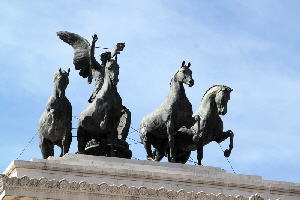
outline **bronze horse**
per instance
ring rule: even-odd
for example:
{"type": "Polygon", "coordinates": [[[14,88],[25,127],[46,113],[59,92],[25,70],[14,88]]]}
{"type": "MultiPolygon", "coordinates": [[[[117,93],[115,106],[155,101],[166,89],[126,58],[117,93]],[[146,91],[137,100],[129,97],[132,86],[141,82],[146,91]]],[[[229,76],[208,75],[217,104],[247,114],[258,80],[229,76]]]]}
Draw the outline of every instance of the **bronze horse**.
{"type": "Polygon", "coordinates": [[[71,104],[65,95],[65,91],[69,82],[69,72],[59,69],[54,75],[54,88],[53,93],[46,105],[46,108],[39,121],[38,127],[39,137],[39,146],[41,150],[42,156],[45,159],[50,156],[54,156],[54,145],[61,147],[61,152],[60,156],[62,156],[67,153],[68,153],[72,139],[71,127],[72,119],[72,108],[71,104]]]}
{"type": "MultiPolygon", "coordinates": [[[[83,153],[85,149],[87,142],[94,139],[100,143],[100,146],[104,148],[109,138],[111,142],[111,156],[114,156],[114,140],[117,136],[117,131],[121,115],[122,105],[122,100],[117,90],[118,77],[119,73],[119,65],[112,59],[107,62],[104,71],[104,81],[102,86],[95,98],[89,105],[80,115],[78,123],[77,139],[78,141],[78,153],[83,153]]],[[[100,153],[101,156],[101,150],[100,153]]]]}
{"type": "Polygon", "coordinates": [[[174,143],[174,134],[183,126],[190,127],[199,121],[199,116],[192,117],[192,106],[185,94],[185,90],[182,84],[186,84],[190,87],[194,86],[194,81],[192,77],[192,72],[190,69],[190,63],[186,66],[184,60],[181,67],[177,71],[171,81],[170,91],[167,97],[160,107],[144,117],[140,125],[140,134],[141,140],[144,145],[147,155],[147,159],[150,160],[160,161],[165,155],[166,150],[169,145],[169,151],[171,155],[171,161],[175,163],[175,152],[173,151],[174,143]],[[154,157],[151,149],[151,145],[155,148],[156,152],[154,157]]]}
{"type": "MultiPolygon", "coordinates": [[[[223,122],[219,115],[225,115],[227,112],[227,104],[230,99],[230,94],[233,90],[229,87],[222,85],[215,85],[207,90],[203,97],[199,109],[193,115],[200,115],[200,132],[198,133],[194,130],[197,130],[197,124],[193,125],[191,128],[183,127],[178,131],[174,137],[175,143],[176,158],[176,162],[182,163],[186,163],[189,158],[191,151],[197,150],[198,165],[201,165],[201,161],[203,157],[203,146],[213,141],[219,143],[225,140],[230,136],[230,142],[229,149],[225,150],[224,155],[225,157],[229,157],[232,149],[233,149],[233,132],[230,130],[223,132],[223,122]]],[[[169,161],[172,161],[169,154],[169,161]]]]}

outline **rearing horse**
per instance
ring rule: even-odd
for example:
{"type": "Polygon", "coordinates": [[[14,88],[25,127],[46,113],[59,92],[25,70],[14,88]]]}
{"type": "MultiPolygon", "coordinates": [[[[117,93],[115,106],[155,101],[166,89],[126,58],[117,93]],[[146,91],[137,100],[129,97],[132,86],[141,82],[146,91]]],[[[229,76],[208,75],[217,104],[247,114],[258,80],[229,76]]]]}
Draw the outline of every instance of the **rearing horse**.
{"type": "Polygon", "coordinates": [[[197,133],[195,130],[197,126],[196,124],[190,128],[184,127],[179,130],[174,137],[175,142],[176,154],[176,162],[185,163],[188,159],[190,155],[191,151],[197,150],[198,165],[201,165],[201,161],[203,157],[203,146],[204,146],[212,141],[219,143],[230,137],[230,142],[229,149],[225,150],[224,155],[225,157],[229,157],[232,149],[233,149],[233,132],[230,130],[223,132],[223,122],[219,115],[225,115],[227,112],[227,104],[230,99],[230,94],[233,90],[229,87],[222,85],[215,85],[207,90],[203,97],[198,110],[193,115],[200,115],[200,131],[197,133]]]}
{"type": "Polygon", "coordinates": [[[67,153],[68,153],[72,139],[71,127],[72,119],[72,108],[71,104],[65,95],[65,91],[69,82],[69,77],[70,68],[67,72],[63,70],[59,69],[54,75],[54,88],[53,93],[46,105],[46,108],[39,121],[38,127],[39,137],[39,144],[43,158],[45,159],[50,156],[54,156],[54,145],[61,147],[61,152],[60,156],[62,156],[67,153]]]}
{"type": "Polygon", "coordinates": [[[160,161],[164,157],[166,150],[168,146],[170,147],[171,157],[172,162],[175,162],[175,152],[173,151],[174,145],[174,134],[183,126],[190,127],[198,121],[199,123],[199,116],[192,117],[192,106],[185,94],[185,90],[182,84],[186,84],[190,87],[194,86],[194,81],[192,77],[192,72],[190,69],[191,64],[185,65],[185,61],[183,61],[181,66],[176,72],[174,76],[171,81],[170,91],[167,97],[160,107],[144,117],[140,125],[140,136],[145,148],[147,155],[147,159],[150,160],[160,161]],[[152,144],[156,151],[155,157],[154,158],[151,148],[152,144]]]}
{"type": "Polygon", "coordinates": [[[107,61],[104,71],[104,82],[100,90],[97,94],[94,100],[80,115],[78,123],[77,139],[78,141],[78,153],[83,153],[85,149],[87,142],[94,138],[100,142],[100,146],[105,147],[104,143],[101,142],[107,142],[109,135],[111,142],[111,156],[114,156],[114,140],[117,135],[117,130],[121,115],[122,104],[122,100],[117,90],[118,77],[119,73],[119,66],[115,60],[111,59],[112,60],[107,61]]]}

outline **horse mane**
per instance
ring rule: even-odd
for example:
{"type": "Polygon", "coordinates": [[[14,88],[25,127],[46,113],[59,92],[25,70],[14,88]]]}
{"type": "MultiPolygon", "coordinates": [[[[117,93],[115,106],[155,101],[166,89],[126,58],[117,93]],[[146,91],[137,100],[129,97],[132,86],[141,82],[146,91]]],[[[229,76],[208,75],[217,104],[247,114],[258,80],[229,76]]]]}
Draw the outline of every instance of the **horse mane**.
{"type": "MultiPolygon", "coordinates": [[[[179,70],[180,68],[181,70],[182,65],[174,74],[172,78],[171,77],[170,86],[171,88],[172,82],[174,79],[179,70]]],[[[176,81],[176,80],[175,79],[175,81],[176,81]]]]}
{"type": "MultiPolygon", "coordinates": [[[[182,67],[185,67],[183,66],[182,66],[178,69],[177,70],[174,74],[172,78],[171,77],[170,85],[171,87],[172,82],[176,76],[176,75],[182,67]]],[[[175,81],[176,81],[176,80],[175,79],[175,81]]]]}
{"type": "Polygon", "coordinates": [[[53,81],[56,81],[58,77],[60,74],[59,70],[58,72],[57,70],[54,74],[53,81]]]}
{"type": "Polygon", "coordinates": [[[229,87],[224,85],[214,85],[208,89],[204,94],[201,100],[201,103],[204,97],[205,97],[208,92],[209,94],[209,91],[216,87],[222,87],[220,88],[224,87],[226,90],[231,91],[233,90],[229,87]]]}

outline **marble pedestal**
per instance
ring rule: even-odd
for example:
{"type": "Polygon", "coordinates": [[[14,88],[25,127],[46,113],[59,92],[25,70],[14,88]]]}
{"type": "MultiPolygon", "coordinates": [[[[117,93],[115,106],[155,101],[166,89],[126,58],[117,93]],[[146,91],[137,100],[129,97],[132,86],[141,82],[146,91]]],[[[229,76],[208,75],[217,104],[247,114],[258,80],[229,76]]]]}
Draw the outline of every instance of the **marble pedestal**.
{"type": "Polygon", "coordinates": [[[247,199],[253,200],[264,199],[300,200],[300,183],[293,183],[263,180],[260,176],[245,175],[228,173],[220,168],[172,163],[164,163],[142,160],[135,160],[75,154],[67,154],[63,157],[50,157],[47,159],[33,159],[29,161],[14,160],[0,177],[0,199],[67,199],[74,200],[115,199],[220,199],[240,200],[247,199]]]}

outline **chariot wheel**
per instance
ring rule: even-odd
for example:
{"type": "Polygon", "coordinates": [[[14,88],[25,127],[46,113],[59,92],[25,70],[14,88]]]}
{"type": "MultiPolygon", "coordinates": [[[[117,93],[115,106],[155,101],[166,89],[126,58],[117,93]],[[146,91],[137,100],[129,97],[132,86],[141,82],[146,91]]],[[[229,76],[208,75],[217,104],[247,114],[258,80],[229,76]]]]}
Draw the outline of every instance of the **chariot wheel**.
{"type": "MultiPolygon", "coordinates": [[[[92,140],[88,142],[85,149],[84,154],[90,155],[101,156],[111,157],[111,152],[110,154],[111,146],[111,141],[109,140],[104,144],[105,146],[106,147],[100,146],[100,142],[95,140],[96,139],[92,139],[92,140]]],[[[132,156],[132,152],[129,148],[129,145],[125,140],[119,139],[115,139],[114,141],[114,145],[115,157],[132,159],[131,158],[132,156]]]]}

